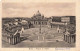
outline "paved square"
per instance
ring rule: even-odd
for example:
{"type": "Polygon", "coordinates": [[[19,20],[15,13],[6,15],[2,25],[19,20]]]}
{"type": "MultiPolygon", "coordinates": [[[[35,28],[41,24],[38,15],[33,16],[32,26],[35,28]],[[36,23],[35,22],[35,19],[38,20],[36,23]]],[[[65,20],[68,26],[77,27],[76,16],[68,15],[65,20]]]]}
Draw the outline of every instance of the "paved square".
{"type": "Polygon", "coordinates": [[[24,37],[22,41],[19,43],[15,45],[9,45],[7,42],[6,44],[3,40],[3,47],[74,47],[74,44],[70,44],[66,42],[63,41],[63,32],[62,30],[59,34],[56,29],[57,28],[43,28],[45,27],[41,28],[41,33],[39,33],[39,28],[35,28],[25,29],[24,31],[21,35],[21,37],[24,37]],[[39,37],[41,40],[38,40],[38,35],[39,37]],[[44,35],[44,39],[43,41],[43,37],[44,35]],[[40,36],[40,34],[41,34],[41,35],[40,36]]]}

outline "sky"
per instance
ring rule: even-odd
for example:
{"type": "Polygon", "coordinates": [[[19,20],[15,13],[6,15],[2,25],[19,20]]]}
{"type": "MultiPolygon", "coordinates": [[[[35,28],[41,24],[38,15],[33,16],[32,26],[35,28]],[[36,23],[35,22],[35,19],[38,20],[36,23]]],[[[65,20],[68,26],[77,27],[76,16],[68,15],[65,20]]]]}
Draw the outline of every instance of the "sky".
{"type": "Polygon", "coordinates": [[[36,14],[38,10],[39,10],[41,14],[42,14],[46,17],[57,16],[75,16],[75,7],[76,9],[75,3],[45,3],[47,2],[43,3],[12,3],[8,2],[10,3],[2,3],[2,17],[31,17],[35,14],[36,14]]]}

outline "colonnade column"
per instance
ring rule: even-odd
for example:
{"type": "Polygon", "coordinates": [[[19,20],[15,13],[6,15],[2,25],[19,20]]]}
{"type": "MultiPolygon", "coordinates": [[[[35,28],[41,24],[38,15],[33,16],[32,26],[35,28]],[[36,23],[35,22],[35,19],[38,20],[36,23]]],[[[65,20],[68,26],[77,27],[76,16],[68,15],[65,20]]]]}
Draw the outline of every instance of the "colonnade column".
{"type": "Polygon", "coordinates": [[[75,35],[64,35],[64,41],[68,42],[69,43],[75,43],[75,38],[76,40],[75,35]]]}
{"type": "Polygon", "coordinates": [[[13,35],[9,37],[9,44],[14,45],[20,42],[20,34],[16,34],[18,35],[13,35]]]}

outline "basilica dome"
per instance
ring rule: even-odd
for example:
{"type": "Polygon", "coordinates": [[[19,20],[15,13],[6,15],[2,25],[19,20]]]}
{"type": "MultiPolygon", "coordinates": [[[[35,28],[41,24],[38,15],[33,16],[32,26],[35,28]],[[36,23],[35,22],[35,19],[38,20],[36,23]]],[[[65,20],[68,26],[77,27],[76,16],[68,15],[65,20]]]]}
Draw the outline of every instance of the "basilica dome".
{"type": "Polygon", "coordinates": [[[37,10],[36,16],[41,16],[41,13],[38,11],[37,10]]]}

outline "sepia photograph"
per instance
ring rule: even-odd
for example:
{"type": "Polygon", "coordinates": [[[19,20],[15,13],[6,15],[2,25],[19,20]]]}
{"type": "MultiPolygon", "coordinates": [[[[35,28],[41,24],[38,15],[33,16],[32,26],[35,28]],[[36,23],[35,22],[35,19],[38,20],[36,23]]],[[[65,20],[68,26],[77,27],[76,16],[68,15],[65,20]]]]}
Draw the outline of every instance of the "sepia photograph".
{"type": "Polygon", "coordinates": [[[47,47],[51,48],[60,47],[69,47],[71,48],[76,47],[76,12],[75,14],[76,7],[75,3],[71,2],[72,3],[52,3],[54,2],[49,3],[45,2],[46,3],[41,2],[43,3],[39,2],[41,3],[15,3],[6,2],[2,3],[2,41],[1,39],[2,43],[2,48],[24,48],[35,47],[33,48],[38,47],[42,47],[40,48],[47,47]]]}

